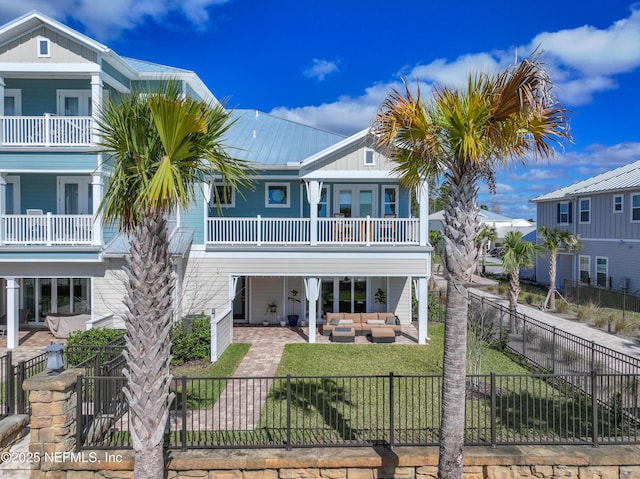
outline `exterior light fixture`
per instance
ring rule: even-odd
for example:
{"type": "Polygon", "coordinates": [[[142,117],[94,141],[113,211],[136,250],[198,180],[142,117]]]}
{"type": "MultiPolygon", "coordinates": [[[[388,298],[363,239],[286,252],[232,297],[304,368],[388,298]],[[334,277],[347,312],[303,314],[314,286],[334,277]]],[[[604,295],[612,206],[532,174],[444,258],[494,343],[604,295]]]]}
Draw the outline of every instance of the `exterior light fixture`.
{"type": "Polygon", "coordinates": [[[55,375],[60,374],[64,368],[63,353],[64,345],[58,344],[52,342],[48,347],[43,350],[47,353],[47,364],[46,368],[50,370],[49,375],[55,375]]]}

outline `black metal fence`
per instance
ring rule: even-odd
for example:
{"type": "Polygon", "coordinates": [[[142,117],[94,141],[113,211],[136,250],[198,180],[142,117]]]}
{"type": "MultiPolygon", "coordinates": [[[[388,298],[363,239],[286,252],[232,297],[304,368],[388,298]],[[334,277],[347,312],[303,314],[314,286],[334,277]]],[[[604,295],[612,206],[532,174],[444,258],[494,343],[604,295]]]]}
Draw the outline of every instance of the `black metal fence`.
{"type": "MultiPolygon", "coordinates": [[[[175,378],[172,387],[175,396],[166,428],[165,447],[182,449],[207,448],[287,448],[365,446],[438,445],[439,438],[442,376],[399,376],[392,374],[385,376],[286,377],[249,378],[175,378]]],[[[639,375],[603,374],[592,371],[584,374],[484,375],[468,377],[466,408],[465,440],[467,444],[496,446],[511,444],[578,444],[639,443],[640,437],[638,398],[639,375]],[[590,384],[593,391],[583,391],[572,386],[577,383],[590,384]]],[[[124,378],[81,377],[78,383],[78,414],[77,443],[79,448],[131,448],[130,419],[122,393],[124,378]]]]}
{"type": "Polygon", "coordinates": [[[572,280],[564,280],[563,287],[563,293],[566,299],[581,305],[590,304],[594,304],[603,307],[621,310],[624,312],[631,312],[640,313],[640,295],[636,294],[631,294],[625,290],[618,290],[596,286],[589,284],[572,280]]]}

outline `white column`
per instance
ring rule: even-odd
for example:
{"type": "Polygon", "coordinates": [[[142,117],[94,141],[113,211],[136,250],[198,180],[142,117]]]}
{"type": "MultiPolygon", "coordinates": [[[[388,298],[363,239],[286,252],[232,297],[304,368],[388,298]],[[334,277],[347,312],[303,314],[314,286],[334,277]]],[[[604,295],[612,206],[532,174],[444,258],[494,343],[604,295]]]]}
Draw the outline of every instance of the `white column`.
{"type": "Polygon", "coordinates": [[[418,344],[426,344],[426,342],[429,338],[427,333],[428,323],[428,290],[427,279],[424,277],[419,277],[417,283],[418,290],[416,295],[418,299],[418,344]]]}
{"type": "Polygon", "coordinates": [[[6,213],[6,180],[4,174],[0,174],[0,245],[4,244],[5,235],[4,226],[4,216],[6,213]]]}
{"type": "Polygon", "coordinates": [[[93,222],[92,229],[93,227],[92,244],[95,246],[100,246],[103,242],[103,224],[102,226],[103,217],[102,212],[98,209],[102,201],[104,193],[104,187],[102,174],[100,170],[98,170],[93,173],[92,180],[92,192],[93,202],[92,206],[93,212],[93,222]]]}
{"type": "Polygon", "coordinates": [[[5,86],[4,77],[0,75],[0,117],[4,116],[4,106],[5,86]]]}
{"type": "Polygon", "coordinates": [[[309,316],[308,320],[309,324],[309,335],[308,333],[309,343],[316,343],[317,307],[317,303],[319,296],[319,289],[320,280],[317,278],[304,278],[306,297],[309,303],[309,316]]]}
{"type": "MultiPolygon", "coordinates": [[[[99,74],[92,74],[91,77],[91,91],[92,113],[94,123],[99,116],[102,107],[103,99],[103,83],[101,79],[99,74]]],[[[92,143],[99,143],[99,135],[98,137],[95,127],[92,133],[92,143]]]]}
{"type": "Polygon", "coordinates": [[[425,180],[418,188],[416,192],[417,198],[419,205],[419,246],[425,246],[428,244],[428,233],[429,229],[428,220],[428,186],[425,180]]]}
{"type": "Polygon", "coordinates": [[[6,278],[7,300],[7,349],[14,349],[18,347],[19,343],[19,284],[16,278],[6,278]]]}
{"type": "Polygon", "coordinates": [[[307,194],[307,198],[310,205],[310,244],[313,246],[317,245],[318,237],[318,213],[317,208],[319,203],[322,184],[323,183],[316,180],[312,180],[305,183],[307,194]]]}

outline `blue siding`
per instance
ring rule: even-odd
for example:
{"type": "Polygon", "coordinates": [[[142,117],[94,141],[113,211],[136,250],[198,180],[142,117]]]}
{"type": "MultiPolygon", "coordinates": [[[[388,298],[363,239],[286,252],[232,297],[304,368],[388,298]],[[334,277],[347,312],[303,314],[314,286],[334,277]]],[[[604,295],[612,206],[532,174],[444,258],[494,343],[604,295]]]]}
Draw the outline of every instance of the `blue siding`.
{"type": "Polygon", "coordinates": [[[193,244],[204,244],[205,201],[203,196],[200,191],[198,186],[196,190],[197,197],[195,203],[191,204],[186,212],[181,212],[180,220],[182,228],[191,229],[194,233],[193,244]]]}
{"type": "Polygon", "coordinates": [[[5,153],[0,154],[0,163],[2,171],[45,171],[50,170],[76,172],[80,171],[93,172],[99,166],[97,153],[54,153],[50,152],[42,153],[21,153],[17,152],[5,153]]]}
{"type": "Polygon", "coordinates": [[[124,75],[107,62],[102,61],[102,70],[116,80],[122,85],[127,88],[131,87],[130,86],[130,80],[124,75]]]}

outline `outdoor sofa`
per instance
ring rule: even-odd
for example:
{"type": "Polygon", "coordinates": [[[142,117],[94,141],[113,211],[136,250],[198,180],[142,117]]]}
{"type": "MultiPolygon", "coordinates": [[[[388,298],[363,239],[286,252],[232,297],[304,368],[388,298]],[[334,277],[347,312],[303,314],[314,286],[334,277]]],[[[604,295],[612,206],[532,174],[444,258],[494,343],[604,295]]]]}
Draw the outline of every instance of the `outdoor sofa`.
{"type": "Polygon", "coordinates": [[[322,327],[322,332],[323,336],[331,336],[332,332],[335,327],[353,327],[356,335],[365,336],[370,335],[372,328],[388,328],[394,331],[395,336],[401,335],[401,328],[397,316],[392,312],[364,313],[338,313],[328,312],[325,321],[322,327]]]}

